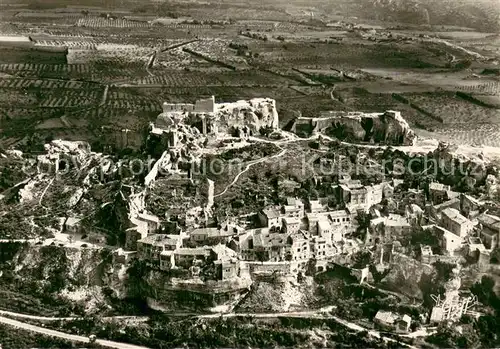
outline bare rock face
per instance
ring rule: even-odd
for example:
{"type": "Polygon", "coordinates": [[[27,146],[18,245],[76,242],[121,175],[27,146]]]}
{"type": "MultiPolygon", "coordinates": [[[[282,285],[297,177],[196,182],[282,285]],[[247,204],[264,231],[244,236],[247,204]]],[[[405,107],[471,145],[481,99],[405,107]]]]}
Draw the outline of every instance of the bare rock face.
{"type": "Polygon", "coordinates": [[[381,139],[384,143],[410,145],[414,143],[415,135],[406,121],[402,117],[400,112],[392,111],[387,111],[378,118],[374,119],[374,127],[373,131],[375,140],[381,139]]]}
{"type": "Polygon", "coordinates": [[[275,100],[267,98],[257,98],[255,99],[238,101],[233,103],[225,103],[217,104],[216,119],[219,124],[219,130],[226,128],[241,128],[246,127],[253,132],[256,132],[262,128],[268,127],[274,129],[278,128],[278,115],[275,100]]]}
{"type": "Polygon", "coordinates": [[[348,113],[338,114],[332,113],[330,118],[328,115],[322,118],[317,118],[316,130],[321,130],[326,124],[330,124],[329,132],[341,140],[346,139],[352,141],[359,141],[397,145],[413,145],[416,138],[415,134],[406,121],[402,117],[400,112],[394,111],[387,111],[384,113],[348,113]]]}

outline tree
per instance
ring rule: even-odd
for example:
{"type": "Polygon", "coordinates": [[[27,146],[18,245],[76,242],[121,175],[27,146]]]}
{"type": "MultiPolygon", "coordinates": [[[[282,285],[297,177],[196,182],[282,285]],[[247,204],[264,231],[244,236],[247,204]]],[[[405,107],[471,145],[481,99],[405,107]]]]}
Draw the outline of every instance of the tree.
{"type": "Polygon", "coordinates": [[[365,211],[360,210],[357,215],[356,218],[357,223],[357,227],[354,233],[355,237],[360,238],[358,239],[364,240],[366,236],[368,228],[369,228],[372,217],[370,213],[366,213],[365,211]]]}

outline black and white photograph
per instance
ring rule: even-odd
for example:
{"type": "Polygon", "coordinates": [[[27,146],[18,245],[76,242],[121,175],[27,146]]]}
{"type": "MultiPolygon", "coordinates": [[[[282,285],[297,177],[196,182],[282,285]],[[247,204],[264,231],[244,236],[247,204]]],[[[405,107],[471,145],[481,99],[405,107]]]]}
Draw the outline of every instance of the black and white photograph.
{"type": "Polygon", "coordinates": [[[500,348],[500,0],[0,0],[0,349],[237,349],[378,348],[383,349],[500,348]]]}

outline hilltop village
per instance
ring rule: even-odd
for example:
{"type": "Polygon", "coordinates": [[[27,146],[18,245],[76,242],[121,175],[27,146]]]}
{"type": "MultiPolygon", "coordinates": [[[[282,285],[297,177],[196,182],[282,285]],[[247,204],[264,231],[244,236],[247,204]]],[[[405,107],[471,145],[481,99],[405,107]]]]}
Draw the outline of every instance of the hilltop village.
{"type": "MultiPolygon", "coordinates": [[[[54,140],[45,145],[45,152],[35,158],[38,170],[55,165],[61,172],[70,164],[79,164],[83,175],[65,210],[44,234],[11,239],[36,245],[95,251],[112,249],[112,264],[107,281],[118,297],[125,297],[130,278],[147,290],[140,294],[151,308],[169,313],[180,307],[224,314],[262,307],[262,311],[286,312],[323,306],[320,310],[307,310],[315,316],[339,316],[352,321],[351,326],[383,330],[409,338],[434,336],[437,324],[462,322],[463,316],[479,317],[487,313],[486,304],[468,289],[478,280],[473,274],[489,273],[499,262],[500,218],[498,176],[496,168],[479,158],[467,159],[454,155],[452,146],[441,143],[432,151],[418,147],[416,136],[398,111],[379,113],[343,112],[324,112],[316,118],[297,118],[288,131],[280,129],[276,103],[273,99],[261,98],[217,104],[214,96],[188,104],[163,103],[163,112],[149,125],[144,151],[156,158],[140,173],[122,171],[126,156],[114,164],[104,154],[92,152],[88,143],[54,140]],[[298,150],[317,157],[311,167],[343,165],[347,161],[376,172],[365,174],[353,171],[323,173],[319,170],[306,179],[299,179],[299,169],[285,170],[296,160],[298,150]],[[436,160],[438,175],[429,176],[430,168],[419,169],[418,173],[395,173],[397,160],[413,161],[424,155],[436,160]],[[338,294],[354,287],[362,287],[361,299],[368,291],[392,299],[389,303],[338,301],[338,294]],[[92,188],[110,184],[114,196],[103,197],[91,213],[89,195],[96,195],[92,188]],[[271,185],[269,189],[237,193],[247,181],[258,183],[259,172],[271,185]],[[443,169],[460,162],[465,173],[450,172],[458,185],[450,185],[443,169]],[[342,282],[328,291],[319,281],[331,274],[342,282]],[[220,162],[233,170],[215,176],[210,162],[220,162]],[[270,170],[269,164],[275,164],[277,173],[270,170]],[[224,200],[230,194],[237,199],[224,200]]],[[[40,203],[58,195],[49,189],[54,179],[41,173],[4,192],[0,200],[28,202],[40,191],[40,203]]],[[[21,158],[22,152],[11,150],[6,155],[21,158]]],[[[32,262],[22,262],[23,269],[32,262]]],[[[65,288],[66,295],[75,293],[65,288]]]]}
{"type": "MultiPolygon", "coordinates": [[[[203,154],[211,151],[211,144],[223,141],[222,149],[243,147],[250,141],[285,143],[301,140],[296,135],[279,129],[275,101],[263,98],[233,103],[216,103],[213,97],[190,104],[164,104],[164,110],[150,126],[149,142],[155,142],[165,150],[145,178],[146,189],[130,195],[129,214],[131,225],[127,230],[124,249],[119,251],[129,259],[139,259],[158,272],[154,278],[165,278],[164,290],[181,290],[196,295],[204,294],[216,308],[230,310],[258,279],[268,276],[299,280],[305,276],[321,273],[333,268],[345,268],[361,283],[371,283],[397,264],[421,264],[424,269],[433,269],[436,264],[448,266],[449,274],[444,284],[444,293],[432,295],[434,304],[428,314],[421,314],[417,322],[430,325],[446,321],[457,321],[465,314],[480,316],[473,308],[478,305],[477,297],[461,288],[462,264],[486,272],[495,261],[500,233],[500,221],[493,199],[498,191],[497,178],[492,174],[485,175],[486,195],[477,196],[471,193],[453,191],[451,186],[432,181],[423,186],[412,187],[406,180],[385,176],[380,182],[368,184],[345,173],[329,186],[330,197],[302,198],[289,195],[281,205],[269,204],[254,212],[240,216],[216,217],[213,208],[215,199],[225,193],[215,194],[214,181],[193,174],[193,169],[202,162],[203,154]],[[172,207],[161,217],[148,211],[146,202],[147,192],[155,187],[155,181],[160,179],[172,185],[172,207]],[[193,203],[185,186],[194,186],[198,188],[191,194],[204,196],[195,207],[193,203]],[[267,130],[267,138],[259,136],[262,130],[267,130]]],[[[323,133],[329,129],[353,130],[354,141],[411,146],[416,138],[399,112],[389,111],[381,114],[345,113],[330,112],[315,119],[298,119],[293,128],[295,132],[305,124],[312,125],[312,135],[307,139],[332,139],[323,133]],[[375,132],[365,128],[364,132],[378,135],[371,138],[355,130],[366,124],[365,119],[374,120],[375,132]]],[[[372,322],[400,333],[409,332],[412,321],[410,314],[392,311],[382,308],[375,312],[372,322]]],[[[161,309],[166,304],[158,297],[150,302],[161,309]]]]}

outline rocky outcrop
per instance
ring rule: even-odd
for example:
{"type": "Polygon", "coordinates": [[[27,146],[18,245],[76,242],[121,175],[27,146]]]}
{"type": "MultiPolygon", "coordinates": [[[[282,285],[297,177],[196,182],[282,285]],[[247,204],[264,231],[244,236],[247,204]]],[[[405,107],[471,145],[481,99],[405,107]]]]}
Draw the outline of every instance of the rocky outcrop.
{"type": "Polygon", "coordinates": [[[325,132],[339,139],[354,142],[358,141],[362,142],[379,143],[394,145],[413,145],[416,138],[415,134],[408,124],[398,111],[387,111],[382,113],[342,112],[324,112],[319,118],[298,118],[295,123],[293,130],[298,133],[300,129],[304,129],[303,125],[308,125],[311,132],[325,132]]]}
{"type": "Polygon", "coordinates": [[[262,128],[270,127],[269,128],[277,129],[279,124],[276,102],[274,99],[264,98],[257,98],[249,100],[242,100],[232,103],[225,103],[217,104],[217,108],[215,117],[212,122],[218,123],[219,130],[226,128],[239,128],[248,127],[249,130],[254,133],[258,132],[262,128]]]}
{"type": "Polygon", "coordinates": [[[29,285],[30,293],[35,296],[42,296],[77,303],[90,312],[97,311],[100,303],[105,301],[102,291],[104,287],[111,289],[117,296],[125,296],[124,280],[126,276],[126,265],[115,258],[111,251],[104,249],[82,248],[73,248],[54,246],[31,245],[27,243],[0,243],[1,251],[11,251],[8,261],[4,259],[0,272],[3,277],[13,277],[13,282],[18,285],[29,285]]]}

